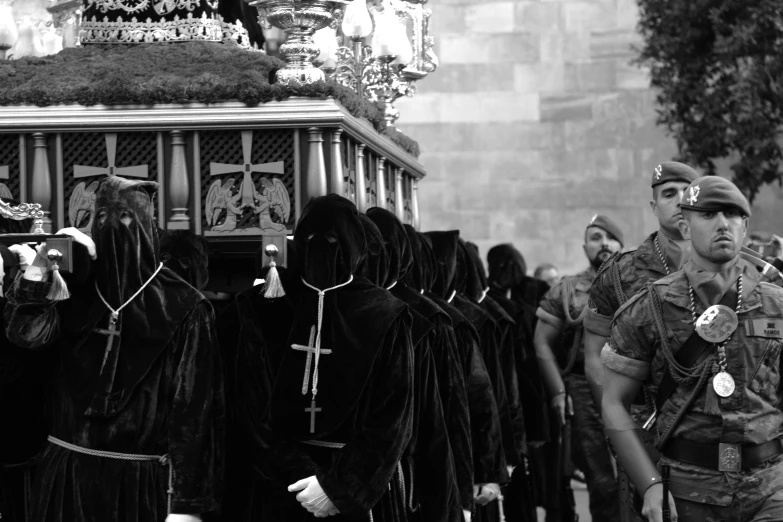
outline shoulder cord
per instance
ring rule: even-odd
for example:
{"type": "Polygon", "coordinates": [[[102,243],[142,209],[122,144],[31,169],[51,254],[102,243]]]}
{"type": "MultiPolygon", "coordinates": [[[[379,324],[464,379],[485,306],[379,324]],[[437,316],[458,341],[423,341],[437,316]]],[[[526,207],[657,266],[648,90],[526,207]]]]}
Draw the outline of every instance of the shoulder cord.
{"type": "Polygon", "coordinates": [[[661,348],[673,379],[679,384],[692,384],[699,380],[704,371],[711,367],[713,362],[714,356],[707,357],[702,363],[690,368],[685,367],[677,362],[667,336],[668,331],[666,327],[661,306],[660,298],[652,285],[648,283],[647,288],[650,295],[654,318],[657,327],[660,333],[661,343],[661,348]]]}
{"type": "Polygon", "coordinates": [[[661,337],[661,347],[672,378],[679,384],[685,384],[696,383],[684,405],[679,410],[656,444],[656,448],[661,450],[669,440],[675,428],[680,422],[685,414],[691,407],[693,403],[709,379],[715,360],[715,355],[710,355],[700,364],[692,368],[685,368],[676,361],[666,335],[668,331],[665,326],[660,299],[652,284],[648,284],[647,288],[651,298],[654,318],[661,337]]]}
{"type": "Polygon", "coordinates": [[[574,319],[570,312],[570,305],[573,295],[573,287],[570,280],[566,279],[563,283],[565,287],[565,293],[562,305],[565,319],[567,326],[576,326],[574,339],[569,351],[565,368],[561,372],[562,377],[569,376],[575,363],[582,340],[583,328],[577,327],[582,325],[584,317],[589,306],[584,307],[578,317],[574,319]]]}
{"type": "Polygon", "coordinates": [[[619,305],[623,305],[628,299],[628,298],[622,289],[621,275],[618,267],[616,263],[612,263],[612,265],[609,269],[610,275],[615,293],[619,303],[619,305]]]}

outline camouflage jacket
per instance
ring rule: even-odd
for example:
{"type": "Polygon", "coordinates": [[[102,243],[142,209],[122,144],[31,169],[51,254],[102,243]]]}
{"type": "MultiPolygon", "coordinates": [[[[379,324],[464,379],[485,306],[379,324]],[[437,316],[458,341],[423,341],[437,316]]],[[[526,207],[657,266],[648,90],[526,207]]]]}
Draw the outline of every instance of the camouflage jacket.
{"type": "Polygon", "coordinates": [[[589,291],[590,300],[589,309],[584,318],[584,326],[586,330],[604,337],[609,337],[609,327],[613,316],[624,303],[643,289],[648,282],[655,281],[666,276],[666,269],[655,249],[654,240],[658,232],[655,232],[636,248],[616,254],[603,264],[589,291]]]}
{"type": "MultiPolygon", "coordinates": [[[[782,395],[779,391],[780,369],[780,352],[783,345],[783,289],[768,283],[760,283],[757,269],[741,259],[743,266],[743,301],[738,315],[740,324],[726,345],[728,371],[736,381],[736,390],[730,397],[720,399],[721,417],[704,414],[705,392],[701,393],[672,435],[704,443],[760,444],[779,437],[783,432],[783,413],[776,407],[782,395]],[[771,325],[779,328],[765,328],[771,325]]],[[[607,367],[619,373],[641,380],[648,380],[657,387],[663,375],[665,361],[661,348],[661,335],[665,334],[675,355],[693,331],[687,276],[681,271],[652,283],[652,288],[660,298],[664,322],[668,331],[660,332],[656,326],[649,291],[645,288],[618,310],[611,327],[610,343],[602,352],[602,360],[607,367]]],[[[658,429],[660,436],[690,395],[693,387],[680,385],[659,413],[658,429]]]]}
{"type": "Polygon", "coordinates": [[[584,354],[581,340],[582,318],[588,304],[590,287],[596,276],[596,271],[591,267],[575,275],[564,277],[549,290],[541,301],[536,313],[537,317],[541,320],[560,330],[561,334],[556,347],[552,347],[562,369],[568,365],[569,354],[575,358],[572,370],[578,374],[584,374],[584,354]],[[571,353],[575,342],[579,342],[576,353],[571,353]]]}
{"type": "MultiPolygon", "coordinates": [[[[760,444],[780,437],[783,433],[783,414],[777,406],[781,399],[780,382],[780,354],[783,343],[783,289],[770,283],[760,282],[758,271],[747,262],[740,260],[743,265],[743,302],[738,314],[739,326],[726,345],[727,369],[736,382],[736,389],[730,397],[719,399],[721,416],[704,413],[706,390],[701,391],[671,436],[705,443],[760,444]]],[[[649,292],[646,287],[619,309],[612,323],[609,344],[602,350],[602,362],[615,372],[652,383],[655,389],[662,379],[665,363],[661,348],[661,333],[656,325],[649,292]]],[[[773,492],[783,488],[783,474],[778,464],[783,457],[748,472],[724,473],[664,459],[660,462],[672,465],[671,491],[674,496],[698,502],[720,505],[730,505],[732,501],[731,483],[738,481],[752,483],[754,493],[773,492]]],[[[675,354],[693,331],[687,279],[684,272],[678,272],[652,283],[652,288],[660,298],[667,339],[675,354]]],[[[661,409],[657,423],[658,437],[662,436],[693,390],[693,386],[680,385],[661,409]]]]}

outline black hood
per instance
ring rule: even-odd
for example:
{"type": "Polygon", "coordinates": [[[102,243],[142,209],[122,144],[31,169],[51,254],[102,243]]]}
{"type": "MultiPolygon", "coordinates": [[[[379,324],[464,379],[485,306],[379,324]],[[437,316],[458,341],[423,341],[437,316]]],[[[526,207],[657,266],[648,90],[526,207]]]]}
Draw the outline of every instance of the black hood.
{"type": "Polygon", "coordinates": [[[208,242],[202,236],[196,236],[191,230],[171,230],[162,232],[160,243],[161,259],[165,265],[195,288],[201,290],[206,287],[209,277],[208,265],[209,257],[209,249],[208,242]]]}
{"type": "Polygon", "coordinates": [[[500,244],[493,247],[488,251],[487,256],[489,275],[489,280],[495,288],[507,289],[515,286],[521,284],[526,274],[526,263],[522,254],[511,244],[500,244]]]}
{"type": "Polygon", "coordinates": [[[487,277],[484,265],[480,256],[479,250],[477,245],[471,242],[466,242],[468,252],[471,256],[474,272],[474,277],[476,277],[476,283],[482,296],[484,296],[489,286],[487,277]]]}
{"type": "Polygon", "coordinates": [[[431,291],[440,297],[448,299],[452,291],[456,289],[455,280],[457,273],[457,265],[459,230],[446,231],[428,232],[424,235],[430,240],[435,261],[435,279],[432,286],[431,291]]]}
{"type": "Polygon", "coordinates": [[[361,264],[359,270],[369,281],[377,286],[384,287],[386,282],[389,270],[389,259],[384,244],[384,239],[379,229],[369,217],[363,214],[359,214],[360,221],[364,229],[365,236],[367,243],[367,253],[364,260],[361,264]]]}
{"type": "MultiPolygon", "coordinates": [[[[367,210],[367,215],[375,224],[383,237],[389,263],[388,274],[383,286],[388,287],[397,282],[404,279],[410,271],[414,261],[414,257],[411,244],[405,227],[399,219],[391,212],[378,206],[367,210]]],[[[413,285],[420,291],[421,287],[413,285]]]]}
{"type": "Polygon", "coordinates": [[[367,251],[367,243],[358,211],[353,203],[341,196],[332,194],[311,199],[304,209],[295,231],[295,246],[298,271],[307,283],[321,289],[327,289],[345,282],[356,272],[367,251]]]}
{"type": "Polygon", "coordinates": [[[117,176],[110,176],[100,186],[96,194],[95,210],[96,218],[93,222],[92,237],[96,246],[97,259],[95,263],[97,280],[100,291],[112,307],[116,309],[134,294],[152,275],[158,267],[160,261],[158,235],[158,227],[154,220],[153,194],[158,190],[158,183],[151,181],[128,180],[117,176]]]}

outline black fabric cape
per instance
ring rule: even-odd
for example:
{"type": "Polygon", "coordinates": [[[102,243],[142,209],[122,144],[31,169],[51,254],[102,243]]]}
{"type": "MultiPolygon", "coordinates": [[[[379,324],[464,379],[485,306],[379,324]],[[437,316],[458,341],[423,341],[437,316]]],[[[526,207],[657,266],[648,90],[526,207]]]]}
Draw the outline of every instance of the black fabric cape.
{"type": "Polygon", "coordinates": [[[514,466],[521,464],[526,451],[525,421],[519,391],[519,383],[516,364],[517,351],[515,331],[517,324],[501,305],[488,295],[489,287],[483,265],[476,244],[460,242],[464,252],[467,278],[465,288],[468,296],[482,307],[496,323],[497,344],[501,363],[501,374],[505,390],[509,429],[504,434],[504,447],[508,464],[514,466]]]}
{"type": "MultiPolygon", "coordinates": [[[[19,279],[9,293],[5,312],[6,332],[11,342],[25,349],[47,349],[58,358],[49,399],[49,433],[63,441],[89,449],[153,456],[169,455],[173,473],[172,513],[201,514],[217,511],[222,492],[224,413],[221,359],[215,340],[213,311],[201,294],[165,267],[120,314],[120,337],[106,353],[107,336],[95,330],[106,326],[109,314],[97,294],[96,285],[115,308],[142,286],[159,264],[151,194],[157,184],[109,177],[97,192],[96,210],[102,218],[95,221],[92,233],[99,254],[91,277],[80,285],[69,284],[72,295],[67,301],[51,302],[45,297],[52,284],[19,279]]],[[[115,520],[121,522],[163,521],[167,513],[168,467],[157,461],[125,461],[85,455],[50,443],[43,452],[35,483],[33,521],[57,521],[115,520]]]]}
{"type": "Polygon", "coordinates": [[[316,416],[315,433],[310,433],[310,415],[304,409],[310,406],[312,391],[312,369],[303,395],[302,390],[306,353],[291,349],[292,344],[307,345],[312,325],[317,323],[318,292],[306,287],[292,297],[293,313],[284,344],[279,327],[258,316],[256,333],[274,332],[275,341],[252,347],[252,341],[240,340],[237,351],[248,355],[237,369],[237,382],[247,381],[261,393],[270,393],[267,407],[263,397],[246,399],[258,408],[247,425],[252,437],[255,472],[266,482],[267,496],[262,507],[269,520],[294,521],[315,520],[285,488],[296,481],[314,475],[340,512],[332,521],[368,520],[371,509],[374,521],[404,521],[402,490],[391,483],[411,434],[412,402],[412,376],[411,315],[406,305],[358,274],[358,268],[367,251],[366,239],[354,205],[338,195],[313,199],[305,208],[295,233],[297,274],[316,288],[327,289],[355,277],[350,284],[325,292],[321,347],[333,352],[320,355],[317,406],[323,409],[316,416]],[[245,374],[258,367],[259,352],[267,348],[266,363],[276,374],[265,378],[245,374]],[[342,449],[325,448],[305,443],[311,440],[346,444],[342,449]],[[282,352],[277,365],[275,352],[282,352]]]}
{"type": "MultiPolygon", "coordinates": [[[[469,452],[469,430],[464,380],[449,348],[443,344],[442,324],[445,314],[419,293],[410,289],[403,281],[413,263],[413,251],[402,223],[389,211],[376,207],[368,210],[367,216],[375,225],[384,245],[386,265],[386,278],[379,283],[391,290],[392,294],[410,306],[414,316],[413,331],[414,345],[414,387],[415,391],[414,424],[411,440],[405,454],[405,465],[413,476],[415,488],[409,483],[413,496],[408,503],[408,520],[460,522],[463,501],[466,509],[471,509],[472,499],[470,493],[463,499],[458,484],[457,465],[453,447],[454,441],[461,455],[466,444],[469,452]],[[462,431],[450,435],[445,415],[456,415],[459,403],[464,408],[460,413],[462,421],[454,426],[462,431]],[[447,401],[444,405],[441,391],[445,392],[447,401]],[[438,372],[445,367],[443,375],[438,372]]],[[[463,487],[472,490],[472,482],[468,479],[463,487]]]]}
{"type": "Polygon", "coordinates": [[[433,272],[429,277],[432,290],[424,293],[448,314],[451,319],[457,342],[457,347],[465,379],[470,414],[472,448],[475,484],[492,483],[504,483],[509,480],[502,445],[500,423],[497,404],[491,381],[479,347],[480,338],[474,325],[455,306],[448,302],[447,296],[451,295],[456,268],[458,230],[447,232],[431,232],[420,235],[423,256],[431,256],[433,272]],[[440,255],[436,254],[435,244],[437,242],[440,255]]]}

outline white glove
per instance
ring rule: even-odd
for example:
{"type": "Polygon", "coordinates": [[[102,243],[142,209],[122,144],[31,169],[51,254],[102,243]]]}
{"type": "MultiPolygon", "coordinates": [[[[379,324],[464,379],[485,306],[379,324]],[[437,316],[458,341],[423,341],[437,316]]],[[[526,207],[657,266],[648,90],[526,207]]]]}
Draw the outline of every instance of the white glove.
{"type": "Polygon", "coordinates": [[[79,230],[73,227],[68,227],[58,231],[57,234],[64,234],[73,237],[75,241],[83,245],[87,248],[89,254],[94,261],[97,257],[96,252],[96,247],[94,241],[88,236],[79,230]]]}
{"type": "Polygon", "coordinates": [[[466,522],[471,522],[472,514],[470,510],[463,510],[464,520],[466,522]]]}
{"type": "Polygon", "coordinates": [[[9,251],[10,251],[17,255],[19,259],[20,269],[25,270],[32,264],[35,259],[36,255],[36,251],[28,245],[24,244],[16,244],[9,247],[9,251]]]}
{"type": "Polygon", "coordinates": [[[339,513],[339,511],[334,505],[323,490],[315,475],[301,480],[287,487],[289,492],[299,491],[296,498],[306,510],[314,514],[315,518],[324,518],[339,513]]]}
{"type": "Polygon", "coordinates": [[[500,494],[500,488],[499,484],[493,483],[484,483],[486,484],[474,485],[474,497],[477,504],[484,506],[498,498],[500,494]]]}
{"type": "Polygon", "coordinates": [[[198,515],[180,514],[172,514],[167,515],[165,522],[201,522],[202,518],[198,515]]]}

